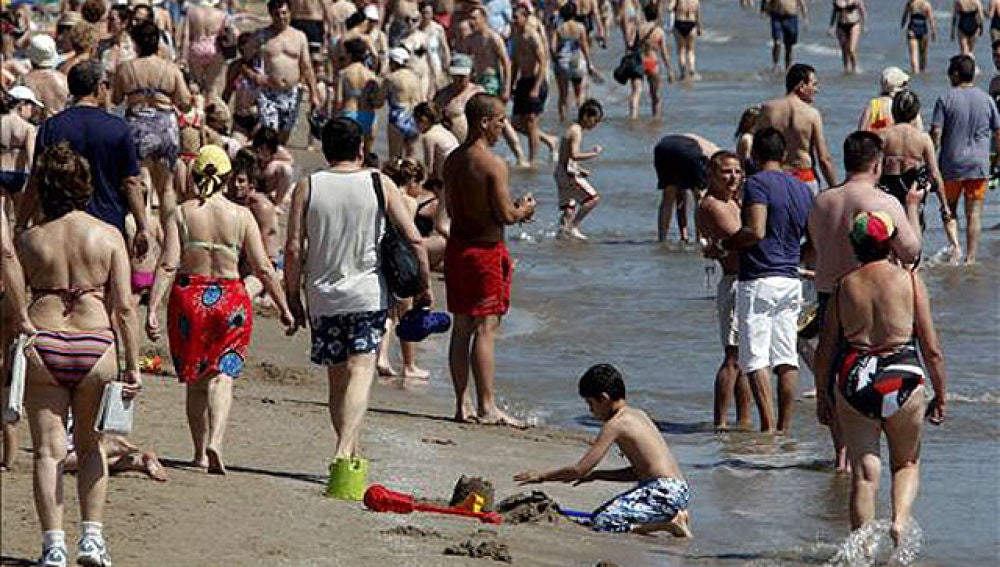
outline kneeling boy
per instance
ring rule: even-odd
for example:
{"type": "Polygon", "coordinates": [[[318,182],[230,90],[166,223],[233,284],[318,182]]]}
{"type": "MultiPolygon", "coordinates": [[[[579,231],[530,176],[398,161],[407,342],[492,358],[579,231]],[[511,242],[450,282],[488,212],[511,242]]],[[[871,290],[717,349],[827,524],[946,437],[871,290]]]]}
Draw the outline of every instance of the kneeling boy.
{"type": "Polygon", "coordinates": [[[590,368],[580,379],[579,391],[593,415],[604,422],[599,435],[585,455],[574,465],[542,473],[524,471],[513,478],[522,485],[550,481],[574,482],[578,484],[595,480],[639,482],[634,488],[617,496],[597,509],[591,516],[591,527],[600,531],[647,533],[664,529],[677,537],[691,537],[688,508],[690,491],[676,461],[656,426],[645,412],[628,406],[623,378],[618,370],[607,364],[600,364],[590,368]],[[592,470],[606,455],[612,444],[616,444],[631,466],[616,470],[592,470]]]}

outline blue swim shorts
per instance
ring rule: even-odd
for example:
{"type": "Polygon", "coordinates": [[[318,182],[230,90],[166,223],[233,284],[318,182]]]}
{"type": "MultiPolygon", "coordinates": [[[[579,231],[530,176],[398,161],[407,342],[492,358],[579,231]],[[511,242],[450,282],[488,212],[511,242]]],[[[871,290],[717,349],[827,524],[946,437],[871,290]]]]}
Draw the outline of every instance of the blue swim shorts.
{"type": "Polygon", "coordinates": [[[655,478],[640,483],[632,489],[617,496],[597,509],[592,516],[592,528],[597,531],[620,532],[630,532],[635,526],[670,522],[682,510],[687,509],[691,495],[687,481],[674,478],[655,478]]]}
{"type": "Polygon", "coordinates": [[[312,362],[320,365],[329,366],[344,363],[350,355],[374,353],[377,349],[384,333],[387,311],[378,311],[348,313],[329,316],[317,316],[311,318],[311,336],[312,342],[310,358],[312,362]]]}

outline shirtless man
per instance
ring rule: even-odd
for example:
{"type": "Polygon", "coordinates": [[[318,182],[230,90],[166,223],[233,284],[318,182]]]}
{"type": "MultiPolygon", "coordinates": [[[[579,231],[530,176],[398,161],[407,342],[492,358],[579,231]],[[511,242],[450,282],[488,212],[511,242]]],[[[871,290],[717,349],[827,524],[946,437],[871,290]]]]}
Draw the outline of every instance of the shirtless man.
{"type": "Polygon", "coordinates": [[[408,67],[409,53],[404,47],[394,47],[389,50],[390,73],[386,75],[382,83],[382,99],[386,100],[389,109],[387,133],[388,141],[389,159],[402,156],[411,157],[414,152],[414,145],[420,134],[413,116],[413,108],[425,99],[425,93],[421,87],[420,80],[416,73],[408,67]]]}
{"type": "Polygon", "coordinates": [[[485,92],[483,87],[471,81],[472,60],[468,55],[461,53],[453,53],[448,71],[452,81],[449,85],[439,90],[435,95],[433,100],[443,109],[445,115],[451,122],[450,130],[461,143],[465,140],[468,132],[468,128],[465,116],[465,105],[474,95],[485,92]]]}
{"type": "MultiPolygon", "coordinates": [[[[660,97],[659,92],[661,82],[657,57],[663,61],[668,74],[668,81],[672,82],[674,77],[670,62],[669,49],[667,45],[665,33],[657,22],[658,15],[656,3],[648,3],[643,8],[643,14],[645,22],[640,24],[631,43],[640,42],[641,46],[643,72],[650,91],[652,114],[654,118],[659,116],[660,97]]],[[[629,102],[629,110],[630,116],[633,120],[638,119],[642,85],[642,77],[630,79],[631,92],[629,102]]]]}
{"type": "Polygon", "coordinates": [[[466,107],[469,135],[465,142],[451,153],[445,163],[443,172],[447,211],[451,218],[450,235],[445,253],[447,301],[454,318],[449,350],[449,364],[456,395],[455,420],[523,426],[520,422],[497,408],[494,397],[494,340],[502,316],[509,310],[510,288],[513,265],[504,242],[504,226],[531,219],[537,203],[531,193],[512,201],[509,190],[507,167],[503,159],[491,150],[502,134],[506,119],[503,102],[484,93],[471,97],[466,107]],[[477,410],[474,416],[464,407],[471,364],[476,383],[477,410]]]}
{"type": "Polygon", "coordinates": [[[809,185],[815,196],[819,189],[819,184],[815,174],[814,155],[828,187],[836,185],[836,171],[823,132],[822,118],[818,110],[812,106],[818,90],[818,81],[814,68],[805,64],[794,64],[787,71],[785,83],[787,95],[763,103],[757,128],[774,127],[782,133],[787,143],[784,164],[786,171],[809,185]]]}
{"type": "MultiPolygon", "coordinates": [[[[880,180],[883,159],[882,142],[878,136],[869,132],[854,132],[844,141],[844,163],[847,177],[843,185],[826,190],[816,197],[808,219],[808,234],[815,250],[815,284],[819,305],[817,315],[822,330],[827,305],[838,280],[856,267],[858,263],[848,237],[855,214],[862,211],[884,211],[889,214],[896,228],[896,233],[889,244],[899,261],[909,264],[919,260],[921,248],[919,225],[919,207],[924,191],[915,185],[907,192],[905,212],[897,199],[879,189],[875,184],[880,180]]],[[[838,430],[832,426],[831,431],[836,454],[837,470],[847,470],[846,454],[838,430]]]]}
{"type": "MultiPolygon", "coordinates": [[[[480,85],[486,94],[498,97],[505,103],[509,100],[511,89],[511,63],[503,38],[488,25],[486,12],[480,5],[471,10],[468,22],[471,27],[471,33],[460,42],[461,49],[472,57],[472,73],[473,81],[480,85]]],[[[518,167],[529,167],[530,163],[525,157],[516,133],[513,127],[508,122],[504,127],[503,135],[517,161],[518,167]]]]}
{"type": "Polygon", "coordinates": [[[56,114],[64,108],[69,97],[69,92],[66,76],[56,70],[59,62],[57,48],[54,40],[48,35],[40,34],[32,36],[27,50],[32,69],[28,74],[23,77],[24,84],[29,87],[43,104],[49,116],[56,114]]]}
{"type": "Polygon", "coordinates": [[[681,243],[691,242],[687,222],[687,196],[689,192],[693,193],[695,204],[699,202],[707,181],[707,166],[710,157],[721,149],[709,140],[691,133],[680,134],[664,136],[654,148],[654,164],[657,176],[657,189],[662,191],[662,198],[658,213],[657,230],[659,242],[665,242],[668,237],[673,210],[676,204],[679,235],[681,243]]]}
{"type": "Polygon", "coordinates": [[[513,113],[513,125],[517,131],[527,134],[529,143],[528,162],[534,162],[539,142],[545,143],[555,159],[557,138],[542,131],[538,121],[543,112],[548,90],[546,79],[548,65],[548,51],[543,37],[528,27],[529,11],[525,5],[519,3],[513,12],[512,42],[513,50],[512,81],[515,81],[513,113]]]}
{"type": "Polygon", "coordinates": [[[290,26],[302,32],[306,36],[315,74],[319,75],[322,70],[323,62],[322,52],[325,40],[329,33],[329,28],[332,23],[333,17],[329,3],[325,3],[321,0],[289,0],[289,6],[291,14],[290,26]]]}
{"type": "Polygon", "coordinates": [[[271,26],[258,31],[261,46],[260,53],[263,69],[257,101],[261,125],[276,129],[279,133],[281,143],[286,144],[298,117],[300,93],[299,84],[304,81],[310,93],[312,108],[321,107],[321,97],[316,82],[310,57],[307,37],[300,31],[290,26],[291,16],[288,0],[269,0],[268,9],[272,22],[271,26]]]}
{"type": "Polygon", "coordinates": [[[392,48],[398,46],[406,35],[411,23],[409,20],[415,16],[419,15],[418,3],[413,0],[388,0],[385,4],[385,9],[386,17],[382,27],[383,31],[388,37],[389,44],[392,48]]]}
{"type": "Polygon", "coordinates": [[[193,79],[201,88],[202,93],[207,97],[218,96],[224,87],[222,81],[225,71],[225,60],[218,51],[216,40],[220,32],[226,24],[227,18],[226,12],[216,7],[218,0],[197,0],[188,4],[186,16],[181,22],[179,30],[179,48],[180,60],[191,74],[193,79]]]}
{"type": "Polygon", "coordinates": [[[695,60],[695,36],[702,35],[702,22],[700,4],[700,0],[677,0],[674,9],[675,20],[673,29],[676,41],[679,73],[680,80],[688,79],[696,82],[702,78],[696,71],[695,60]]]}
{"type": "Polygon", "coordinates": [[[772,71],[778,72],[782,43],[785,50],[785,68],[789,69],[792,65],[793,57],[793,47],[798,41],[798,18],[800,11],[807,26],[809,22],[808,9],[805,0],[763,0],[761,4],[761,12],[770,16],[772,41],[772,71]]]}
{"type": "Polygon", "coordinates": [[[724,350],[724,359],[717,372],[714,389],[714,427],[721,430],[727,429],[728,407],[735,393],[735,404],[739,429],[748,430],[752,427],[751,418],[752,395],[747,377],[740,369],[738,363],[738,335],[735,308],[735,296],[739,255],[727,253],[721,249],[720,242],[736,234],[741,229],[741,191],[744,177],[740,158],[735,154],[725,151],[718,151],[709,159],[708,192],[699,204],[696,214],[696,223],[708,239],[703,251],[704,256],[717,260],[723,272],[717,287],[716,303],[721,340],[724,350]]]}
{"type": "Polygon", "coordinates": [[[588,34],[595,38],[596,42],[606,49],[606,43],[607,35],[603,20],[600,16],[599,11],[599,0],[575,0],[577,7],[577,20],[584,24],[587,29],[588,34]]]}

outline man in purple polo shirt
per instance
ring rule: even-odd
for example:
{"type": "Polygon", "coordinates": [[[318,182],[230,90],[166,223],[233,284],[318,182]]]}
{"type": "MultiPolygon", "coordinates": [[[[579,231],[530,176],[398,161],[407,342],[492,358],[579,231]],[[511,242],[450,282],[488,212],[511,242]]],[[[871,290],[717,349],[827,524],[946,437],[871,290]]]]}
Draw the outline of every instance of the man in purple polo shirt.
{"type": "Polygon", "coordinates": [[[761,170],[748,179],[744,188],[741,230],[723,242],[724,248],[741,251],[737,280],[736,301],[740,367],[747,374],[760,416],[761,431],[775,431],[775,424],[770,379],[772,367],[778,376],[778,408],[777,431],[788,432],[798,380],[797,323],[801,299],[801,284],[798,274],[801,244],[806,234],[808,215],[813,203],[812,192],[806,184],[783,171],[782,160],[785,153],[785,139],[778,130],[767,126],[754,134],[752,155],[761,170]]]}

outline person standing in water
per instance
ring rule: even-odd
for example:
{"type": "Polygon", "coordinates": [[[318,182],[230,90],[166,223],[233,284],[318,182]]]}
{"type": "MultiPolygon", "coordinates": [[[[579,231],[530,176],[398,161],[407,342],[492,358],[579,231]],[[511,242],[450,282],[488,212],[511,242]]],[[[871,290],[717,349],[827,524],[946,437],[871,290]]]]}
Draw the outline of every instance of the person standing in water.
{"type": "Polygon", "coordinates": [[[494,364],[494,342],[501,318],[509,309],[513,264],[504,242],[504,226],[533,218],[536,204],[531,193],[512,201],[509,191],[507,166],[503,159],[490,149],[502,135],[506,120],[504,105],[499,98],[478,93],[469,100],[465,111],[469,129],[467,140],[452,152],[446,160],[443,173],[447,212],[451,219],[450,235],[445,253],[445,274],[448,309],[454,316],[449,352],[449,365],[455,389],[455,419],[460,422],[471,421],[520,427],[524,424],[497,408],[494,396],[495,369],[494,364]],[[465,406],[470,364],[476,383],[477,410],[474,416],[465,406]]]}
{"type": "Polygon", "coordinates": [[[701,76],[697,73],[695,63],[695,36],[700,36],[702,32],[701,6],[699,0],[677,0],[673,11],[675,19],[673,30],[675,37],[677,49],[679,76],[681,80],[688,79],[694,81],[700,80],[701,76]]]}
{"type": "Polygon", "coordinates": [[[823,132],[822,116],[813,105],[819,86],[814,67],[800,63],[791,66],[785,76],[786,95],[763,104],[757,130],[770,126],[779,130],[784,137],[786,152],[783,163],[787,171],[808,185],[815,195],[820,188],[815,173],[816,160],[828,186],[836,185],[836,171],[823,132]]]}
{"type": "Polygon", "coordinates": [[[831,32],[835,34],[839,42],[845,73],[858,73],[857,58],[857,52],[860,35],[867,29],[867,14],[863,0],[834,0],[830,20],[831,32]]]}
{"type": "Polygon", "coordinates": [[[772,71],[776,73],[779,69],[779,63],[782,45],[784,45],[785,59],[785,69],[791,68],[793,59],[793,46],[798,42],[799,24],[798,19],[800,11],[806,24],[808,25],[808,7],[804,0],[761,0],[761,12],[767,14],[770,18],[772,42],[772,71]]]}
{"type": "Polygon", "coordinates": [[[911,72],[915,74],[922,73],[927,64],[927,56],[929,41],[936,41],[937,35],[937,26],[933,8],[929,0],[908,0],[904,10],[901,25],[906,31],[907,42],[909,50],[911,72]]]}
{"type": "Polygon", "coordinates": [[[925,417],[935,426],[945,422],[947,373],[943,354],[934,327],[927,290],[919,272],[907,270],[889,259],[896,228],[890,215],[882,211],[862,211],[853,217],[848,238],[860,266],[842,277],[834,290],[816,357],[817,418],[820,423],[830,425],[836,420],[844,437],[851,466],[850,525],[854,531],[874,519],[880,469],[880,432],[884,432],[888,442],[892,475],[892,518],[889,532],[896,546],[900,545],[918,490],[922,427],[925,417]],[[925,390],[928,376],[934,393],[929,409],[925,390]]]}
{"type": "Polygon", "coordinates": [[[600,196],[595,188],[588,182],[589,171],[581,167],[578,162],[595,158],[604,150],[599,146],[594,146],[590,152],[581,151],[583,132],[597,126],[603,120],[603,109],[599,102],[590,98],[582,104],[578,112],[578,120],[569,126],[560,143],[559,160],[555,169],[554,175],[558,190],[560,214],[559,227],[559,235],[584,241],[588,238],[580,230],[580,222],[600,203],[600,196]]]}
{"type": "Polygon", "coordinates": [[[955,0],[953,6],[951,32],[951,40],[955,41],[957,33],[960,54],[974,56],[975,45],[978,36],[982,36],[984,15],[980,0],[955,0]]]}

